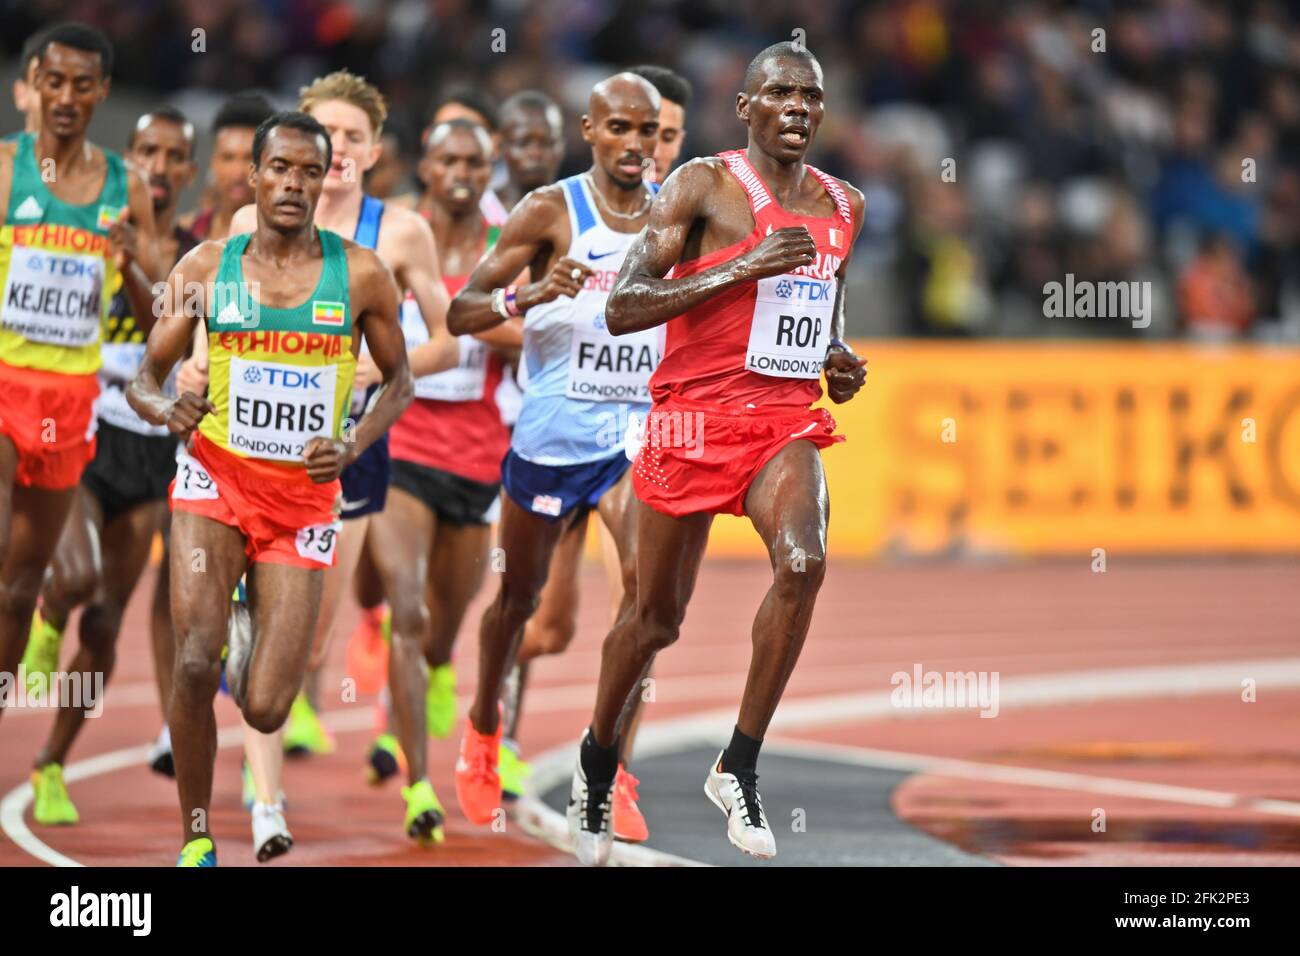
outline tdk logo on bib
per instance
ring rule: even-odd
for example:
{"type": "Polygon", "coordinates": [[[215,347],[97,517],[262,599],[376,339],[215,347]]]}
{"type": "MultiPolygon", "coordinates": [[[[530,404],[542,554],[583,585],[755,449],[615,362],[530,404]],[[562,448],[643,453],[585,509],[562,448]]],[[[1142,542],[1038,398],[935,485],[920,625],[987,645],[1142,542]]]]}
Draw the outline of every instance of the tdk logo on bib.
{"type": "Polygon", "coordinates": [[[38,253],[31,253],[26,266],[30,272],[37,272],[54,277],[89,277],[97,280],[102,276],[102,261],[97,258],[83,257],[77,258],[61,256],[43,256],[38,253]]]}
{"type": "Polygon", "coordinates": [[[304,445],[313,437],[334,437],[335,391],[338,366],[304,367],[268,362],[250,362],[233,355],[230,360],[230,407],[228,423],[228,444],[237,453],[275,460],[300,461],[304,445]]]}
{"type": "Polygon", "coordinates": [[[266,367],[251,365],[244,369],[244,380],[250,384],[260,384],[263,380],[263,372],[265,371],[266,384],[271,387],[294,389],[319,389],[322,372],[318,370],[309,372],[296,369],[273,366],[266,367]]]}
{"type": "Polygon", "coordinates": [[[774,291],[777,296],[783,299],[792,299],[799,302],[821,302],[830,301],[833,297],[832,284],[828,281],[811,280],[799,278],[791,279],[782,278],[777,284],[774,291]]]}

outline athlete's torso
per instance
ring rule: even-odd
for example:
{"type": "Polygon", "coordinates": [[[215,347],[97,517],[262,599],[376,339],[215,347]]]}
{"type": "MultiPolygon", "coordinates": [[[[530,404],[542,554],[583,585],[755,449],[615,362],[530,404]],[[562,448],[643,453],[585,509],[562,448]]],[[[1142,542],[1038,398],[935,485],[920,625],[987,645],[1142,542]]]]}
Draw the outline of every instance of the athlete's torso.
{"type": "Polygon", "coordinates": [[[237,235],[226,241],[208,309],[209,371],[209,399],[218,411],[203,418],[199,428],[204,437],[238,456],[303,468],[302,449],[312,437],[338,438],[349,409],[356,363],[352,350],[353,320],[349,293],[347,260],[340,236],[317,228],[323,254],[317,286],[302,303],[290,308],[276,308],[256,303],[245,281],[241,260],[252,234],[237,235]]]}
{"type": "Polygon", "coordinates": [[[0,231],[0,363],[74,375],[92,374],[100,365],[101,328],[107,320],[112,292],[119,279],[108,242],[109,231],[128,202],[126,166],[119,155],[102,149],[106,165],[104,181],[97,196],[87,204],[73,205],[60,200],[47,187],[36,159],[33,134],[17,137],[10,194],[4,225],[0,231]]]}
{"type": "MultiPolygon", "coordinates": [[[[165,425],[154,425],[141,418],[127,403],[125,393],[127,386],[138,370],[145,354],[147,335],[135,320],[129,300],[122,286],[122,278],[119,274],[115,281],[101,349],[102,363],[98,373],[101,391],[96,407],[98,419],[117,427],[146,436],[165,437],[171,434],[165,425]]],[[[174,230],[177,243],[176,262],[197,245],[199,239],[177,225],[174,230]]],[[[163,394],[175,394],[174,386],[177,369],[173,369],[163,386],[163,394]]]]}
{"type": "Polygon", "coordinates": [[[673,267],[674,279],[696,274],[750,251],[771,231],[789,226],[806,225],[818,249],[814,263],[785,274],[733,287],[668,322],[663,360],[650,383],[656,402],[675,396],[714,404],[809,405],[821,398],[821,370],[829,340],[838,284],[835,275],[848,251],[853,233],[852,212],[847,195],[838,181],[809,165],[804,166],[820,182],[836,206],[834,216],[810,217],[782,209],[740,149],[718,154],[744,190],[755,225],[745,240],[673,267]]]}
{"type": "Polygon", "coordinates": [[[638,232],[622,233],[607,227],[582,175],[559,181],[567,205],[571,234],[570,246],[563,254],[595,270],[576,297],[561,297],[530,309],[524,319],[523,361],[527,370],[527,384],[510,446],[519,456],[541,465],[574,465],[605,458],[624,450],[628,426],[643,418],[649,402],[649,378],[659,359],[659,333],[653,329],[616,337],[607,332],[603,309],[628,251],[638,232]]]}

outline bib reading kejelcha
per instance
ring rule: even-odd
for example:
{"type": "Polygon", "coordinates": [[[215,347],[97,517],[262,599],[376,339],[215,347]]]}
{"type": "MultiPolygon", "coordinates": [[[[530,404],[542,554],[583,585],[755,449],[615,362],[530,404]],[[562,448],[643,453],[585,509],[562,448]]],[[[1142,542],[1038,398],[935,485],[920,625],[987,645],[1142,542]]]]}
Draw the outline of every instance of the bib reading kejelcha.
{"type": "Polygon", "coordinates": [[[65,203],[50,192],[40,174],[31,133],[17,139],[12,186],[4,225],[0,230],[0,362],[15,366],[79,375],[93,372],[99,367],[101,328],[106,320],[117,273],[107,235],[127,203],[127,182],[123,159],[105,149],[107,169],[101,193],[93,202],[81,206],[65,203]]]}
{"type": "Polygon", "coordinates": [[[348,413],[356,362],[351,349],[352,318],[350,310],[346,259],[340,237],[327,230],[317,230],[324,253],[320,279],[314,292],[300,305],[283,310],[254,302],[243,277],[241,258],[251,236],[246,234],[229,239],[224,250],[208,311],[210,399],[218,410],[199,424],[203,437],[242,457],[303,465],[303,448],[313,437],[339,438],[348,413]]]}

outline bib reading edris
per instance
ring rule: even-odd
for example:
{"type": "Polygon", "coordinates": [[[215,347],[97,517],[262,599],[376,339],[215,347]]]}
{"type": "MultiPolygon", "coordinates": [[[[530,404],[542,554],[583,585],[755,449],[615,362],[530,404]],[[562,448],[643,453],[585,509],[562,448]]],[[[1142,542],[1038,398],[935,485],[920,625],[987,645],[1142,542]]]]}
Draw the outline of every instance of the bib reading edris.
{"type": "Polygon", "coordinates": [[[203,419],[199,430],[205,438],[242,457],[303,465],[303,448],[314,437],[340,438],[348,415],[356,364],[352,349],[352,327],[346,258],[339,235],[327,230],[317,230],[324,255],[317,289],[296,308],[271,308],[255,301],[243,277],[241,259],[251,237],[250,233],[228,239],[211,292],[208,311],[209,369],[209,398],[218,412],[203,419]]]}

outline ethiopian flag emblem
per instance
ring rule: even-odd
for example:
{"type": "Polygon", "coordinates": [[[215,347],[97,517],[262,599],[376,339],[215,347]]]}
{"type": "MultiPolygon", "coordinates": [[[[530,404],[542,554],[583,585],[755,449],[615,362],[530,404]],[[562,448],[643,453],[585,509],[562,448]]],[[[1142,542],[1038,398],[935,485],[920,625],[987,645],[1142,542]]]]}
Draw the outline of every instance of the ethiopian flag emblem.
{"type": "Polygon", "coordinates": [[[100,205],[98,209],[97,222],[97,229],[100,231],[109,231],[117,221],[122,211],[122,207],[116,207],[108,205],[100,205]]]}
{"type": "Polygon", "coordinates": [[[312,322],[317,325],[342,326],[345,320],[345,307],[343,302],[337,302],[315,300],[312,305],[312,322]]]}

